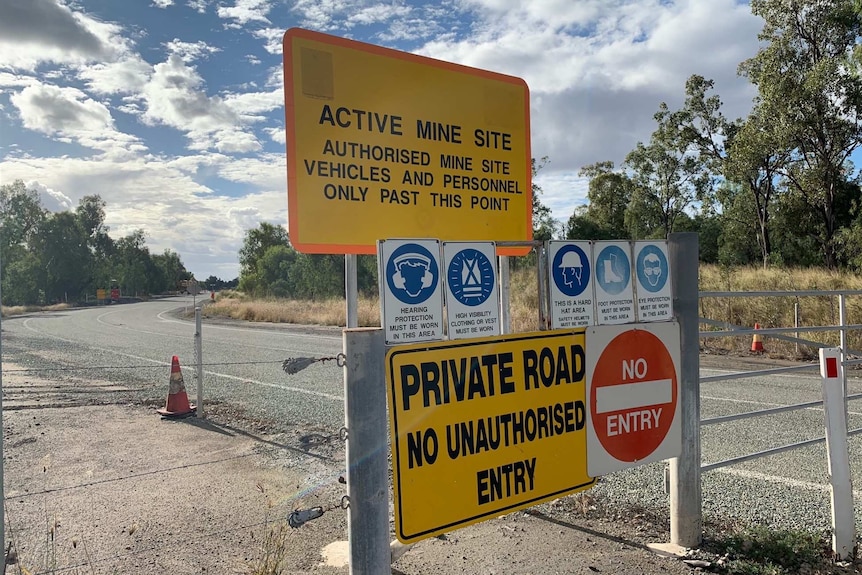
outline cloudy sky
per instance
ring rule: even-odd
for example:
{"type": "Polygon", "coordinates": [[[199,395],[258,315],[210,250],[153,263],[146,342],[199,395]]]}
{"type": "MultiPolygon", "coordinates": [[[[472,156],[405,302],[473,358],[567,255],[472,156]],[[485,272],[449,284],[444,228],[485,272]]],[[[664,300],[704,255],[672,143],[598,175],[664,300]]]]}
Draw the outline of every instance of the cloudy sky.
{"type": "Polygon", "coordinates": [[[564,222],[585,198],[586,182],[576,176],[582,166],[607,159],[619,164],[638,141],[647,141],[655,126],[652,116],[663,100],[673,108],[682,104],[685,79],[695,73],[714,79],[728,117],[746,115],[755,91],[735,74],[738,63],[755,54],[761,21],[750,14],[748,3],[731,0],[246,0],[0,0],[0,185],[20,179],[41,192],[44,206],[54,211],[74,208],[84,195],[99,194],[107,203],[107,224],[115,239],[143,227],[152,253],[173,249],[200,280],[213,274],[227,280],[238,276],[238,254],[245,232],[263,221],[287,225],[282,54],[282,36],[288,28],[301,27],[524,78],[531,91],[532,156],[550,158],[536,182],[545,190],[541,200],[564,222]]]}

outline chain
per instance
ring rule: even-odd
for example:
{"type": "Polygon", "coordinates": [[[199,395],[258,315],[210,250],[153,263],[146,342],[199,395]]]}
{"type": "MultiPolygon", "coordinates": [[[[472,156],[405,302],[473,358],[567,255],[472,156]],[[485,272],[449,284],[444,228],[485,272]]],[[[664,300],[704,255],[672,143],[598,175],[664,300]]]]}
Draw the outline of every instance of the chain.
{"type": "Polygon", "coordinates": [[[290,513],[288,517],[288,525],[292,528],[298,528],[310,521],[321,517],[324,513],[338,509],[345,510],[349,508],[349,496],[345,495],[341,499],[339,503],[334,504],[327,507],[318,506],[306,509],[297,509],[290,513]]]}
{"type": "Polygon", "coordinates": [[[346,366],[346,356],[342,353],[335,356],[318,358],[306,357],[286,358],[282,364],[282,368],[287,374],[292,375],[301,371],[315,363],[323,363],[329,361],[335,361],[339,368],[346,366]]]}

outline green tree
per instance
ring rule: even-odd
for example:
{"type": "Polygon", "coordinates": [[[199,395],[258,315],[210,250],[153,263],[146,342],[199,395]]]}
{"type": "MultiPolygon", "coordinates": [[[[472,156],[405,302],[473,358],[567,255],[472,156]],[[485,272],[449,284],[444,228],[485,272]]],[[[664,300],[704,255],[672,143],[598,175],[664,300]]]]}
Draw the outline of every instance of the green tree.
{"type": "Polygon", "coordinates": [[[116,242],[115,270],[118,272],[117,277],[122,293],[135,296],[148,292],[149,285],[147,274],[151,269],[152,263],[149,251],[145,244],[146,235],[143,229],[138,229],[116,242]]]}
{"type": "Polygon", "coordinates": [[[292,297],[313,299],[343,296],[345,292],[344,287],[344,256],[328,255],[298,254],[292,270],[294,276],[292,297]]]}
{"type": "MultiPolygon", "coordinates": [[[[535,240],[545,241],[553,239],[558,236],[559,226],[558,222],[554,219],[550,208],[542,203],[540,197],[543,191],[537,184],[532,183],[532,216],[533,238],[535,240]]],[[[532,178],[535,178],[541,169],[547,165],[548,161],[548,157],[543,157],[538,161],[534,158],[531,159],[532,178]]]]}
{"type": "Polygon", "coordinates": [[[88,195],[81,199],[75,213],[80,225],[87,237],[87,242],[93,257],[91,283],[90,288],[96,288],[108,286],[113,274],[112,265],[112,260],[115,254],[115,247],[113,239],[108,235],[109,228],[104,224],[106,204],[99,195],[88,195]]]}
{"type": "Polygon", "coordinates": [[[256,294],[285,298],[290,297],[294,291],[292,284],[295,280],[292,268],[299,254],[293,249],[283,245],[273,245],[267,249],[257,263],[256,270],[256,277],[259,282],[259,287],[256,294]]]}
{"type": "Polygon", "coordinates": [[[2,247],[18,246],[28,244],[34,235],[38,233],[39,227],[45,220],[48,212],[42,208],[38,193],[34,190],[26,188],[24,182],[19,179],[10,184],[0,186],[0,237],[3,241],[2,247]]]}
{"type": "Polygon", "coordinates": [[[158,254],[151,256],[153,264],[158,271],[160,281],[154,288],[154,293],[158,293],[177,290],[182,280],[187,280],[192,278],[192,274],[187,271],[178,254],[170,249],[166,249],[162,254],[158,254]]]}
{"type": "Polygon", "coordinates": [[[749,207],[746,212],[736,211],[736,218],[752,219],[755,227],[761,262],[765,267],[769,263],[773,250],[771,217],[774,210],[776,197],[783,189],[780,185],[779,176],[786,167],[789,159],[790,151],[779,123],[774,120],[774,116],[764,105],[757,105],[748,117],[740,126],[728,146],[728,155],[724,163],[724,174],[727,179],[741,185],[749,197],[744,203],[749,207]]]}
{"type": "Polygon", "coordinates": [[[762,46],[757,55],[740,65],[740,73],[757,86],[759,100],[770,113],[766,118],[784,131],[790,152],[787,163],[779,170],[789,192],[797,197],[783,204],[785,208],[804,209],[808,214],[799,214],[796,219],[803,221],[811,215],[817,218],[816,225],[807,232],[818,246],[824,264],[831,269],[837,267],[836,234],[840,226],[836,203],[849,177],[848,162],[851,154],[862,142],[862,80],[852,59],[862,28],[862,19],[852,0],[813,0],[809,1],[751,0],[752,13],[764,19],[765,23],[759,37],[762,46]]]}
{"type": "Polygon", "coordinates": [[[613,162],[605,161],[583,167],[579,172],[579,176],[589,178],[587,198],[589,203],[575,212],[568,222],[566,233],[568,239],[611,239],[628,237],[625,221],[625,215],[631,201],[633,185],[628,176],[623,171],[615,171],[613,162]]]}
{"type": "Polygon", "coordinates": [[[626,214],[626,228],[634,239],[666,237],[676,229],[675,224],[696,201],[709,202],[708,194],[711,190],[711,177],[704,158],[694,150],[688,135],[683,127],[688,117],[685,111],[671,112],[665,103],[661,103],[659,111],[653,116],[659,126],[653,133],[648,144],[638,143],[635,149],[627,155],[624,165],[628,168],[633,185],[630,204],[626,214]]]}
{"type": "Polygon", "coordinates": [[[73,212],[53,213],[44,223],[38,237],[33,240],[40,255],[46,273],[44,285],[45,297],[48,302],[73,300],[78,298],[90,282],[93,264],[92,254],[89,250],[86,232],[73,212]]]}
{"type": "Polygon", "coordinates": [[[37,192],[27,188],[22,180],[15,180],[12,184],[0,185],[0,261],[2,261],[2,282],[4,293],[4,301],[21,305],[40,302],[44,296],[44,269],[41,263],[41,254],[33,249],[32,240],[37,237],[47,217],[47,212],[43,209],[37,192]]]}
{"type": "Polygon", "coordinates": [[[241,281],[243,276],[255,273],[257,264],[269,247],[280,245],[290,247],[289,237],[284,227],[275,225],[265,222],[261,222],[258,228],[247,231],[239,255],[239,260],[241,268],[241,281]]]}
{"type": "Polygon", "coordinates": [[[4,305],[22,305],[44,303],[44,290],[43,290],[45,274],[38,256],[33,252],[24,252],[18,257],[9,262],[3,262],[2,296],[4,305]]]}

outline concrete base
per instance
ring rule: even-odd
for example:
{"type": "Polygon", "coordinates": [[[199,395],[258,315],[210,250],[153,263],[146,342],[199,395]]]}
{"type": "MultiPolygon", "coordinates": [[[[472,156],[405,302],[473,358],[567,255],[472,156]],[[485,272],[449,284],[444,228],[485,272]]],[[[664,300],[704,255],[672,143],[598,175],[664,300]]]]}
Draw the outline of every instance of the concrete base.
{"type": "Polygon", "coordinates": [[[393,563],[406,553],[414,544],[406,544],[402,543],[396,539],[390,543],[391,559],[391,563],[393,563]]]}
{"type": "Polygon", "coordinates": [[[681,558],[685,556],[688,550],[687,548],[671,543],[649,543],[647,546],[649,550],[658,555],[670,558],[681,558]]]}
{"type": "Polygon", "coordinates": [[[330,566],[340,568],[349,566],[349,541],[335,541],[325,546],[321,551],[322,565],[330,566]]]}

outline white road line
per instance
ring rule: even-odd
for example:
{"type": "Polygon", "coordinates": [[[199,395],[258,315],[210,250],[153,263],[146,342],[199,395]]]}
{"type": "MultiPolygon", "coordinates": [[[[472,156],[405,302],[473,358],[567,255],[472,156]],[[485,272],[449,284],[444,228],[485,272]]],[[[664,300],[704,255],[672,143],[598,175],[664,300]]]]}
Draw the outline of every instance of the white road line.
{"type": "MultiPolygon", "coordinates": [[[[320,339],[329,341],[342,340],[342,336],[334,336],[312,335],[290,333],[283,330],[276,330],[264,328],[246,328],[219,326],[212,324],[206,324],[207,329],[214,329],[226,331],[238,331],[246,333],[251,332],[264,332],[274,334],[289,336],[301,335],[305,339],[320,339]]],[[[191,321],[168,319],[162,316],[174,310],[166,310],[159,313],[156,317],[160,320],[167,323],[176,323],[186,325],[190,325],[191,321]]]]}
{"type": "MultiPolygon", "coordinates": [[[[187,340],[191,337],[187,334],[173,334],[165,332],[158,332],[135,328],[124,325],[117,325],[101,321],[101,318],[115,312],[109,312],[96,317],[98,323],[117,329],[121,329],[135,333],[140,333],[163,337],[171,337],[183,340],[187,340]]],[[[313,351],[279,347],[271,347],[232,341],[231,345],[238,345],[252,348],[258,350],[272,351],[284,353],[307,354],[314,353],[313,351]]],[[[28,318],[24,323],[25,327],[31,331],[38,334],[57,338],[72,343],[82,344],[83,342],[65,339],[45,332],[39,331],[26,324],[32,319],[40,319],[38,318],[28,318]]],[[[299,334],[283,334],[301,338],[306,340],[306,336],[299,334]]],[[[188,322],[174,322],[186,325],[192,325],[188,322]]],[[[242,331],[250,332],[250,330],[237,330],[242,331]]],[[[211,326],[207,326],[208,331],[211,326]]],[[[277,333],[275,332],[269,331],[269,333],[277,333]]]]}
{"type": "MultiPolygon", "coordinates": [[[[735,403],[740,403],[758,405],[772,407],[784,407],[789,404],[785,404],[751,400],[746,400],[734,398],[726,398],[711,396],[701,395],[701,400],[705,399],[715,401],[719,401],[735,403]]],[[[808,407],[803,409],[805,410],[823,411],[823,407],[808,407]]],[[[847,415],[862,415],[862,412],[847,411],[847,415]]]]}
{"type": "MultiPolygon", "coordinates": [[[[325,398],[331,400],[343,402],[344,398],[340,396],[303,388],[282,385],[234,376],[217,372],[204,370],[205,374],[243,382],[261,386],[268,387],[325,398]]],[[[90,349],[100,351],[141,361],[145,361],[162,366],[170,366],[171,363],[117,351],[113,349],[104,348],[93,346],[86,346],[90,349]]],[[[28,325],[30,318],[22,322],[25,328],[37,334],[75,344],[81,343],[54,335],[40,332],[28,325]]]]}
{"type": "MultiPolygon", "coordinates": [[[[831,487],[827,484],[822,484],[805,481],[779,476],[770,475],[749,470],[729,468],[721,468],[708,473],[712,473],[716,472],[746,479],[751,479],[770,482],[790,487],[828,493],[831,487]]],[[[858,500],[862,495],[862,491],[854,490],[853,492],[854,498],[858,500]]]]}

